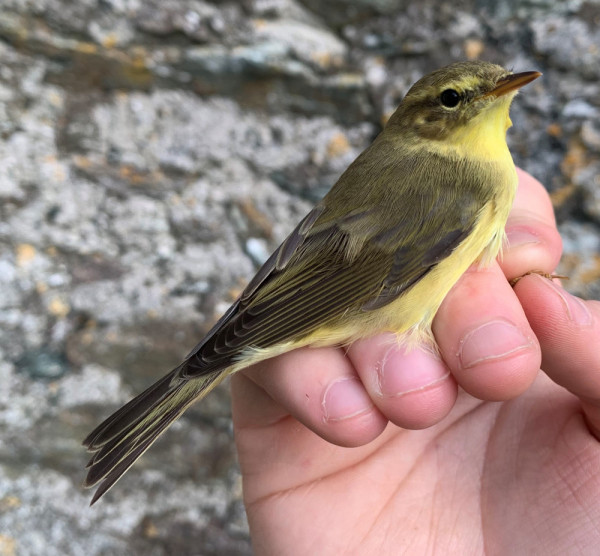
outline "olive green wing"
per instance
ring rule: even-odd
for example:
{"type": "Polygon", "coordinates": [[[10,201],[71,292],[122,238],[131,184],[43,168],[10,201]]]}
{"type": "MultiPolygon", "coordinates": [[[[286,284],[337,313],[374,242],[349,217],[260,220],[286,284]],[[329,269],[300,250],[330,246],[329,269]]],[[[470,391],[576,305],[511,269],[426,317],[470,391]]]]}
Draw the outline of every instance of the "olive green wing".
{"type": "Polygon", "coordinates": [[[261,268],[241,296],[188,357],[182,372],[183,377],[201,376],[230,366],[248,346],[261,349],[309,335],[319,327],[333,324],[341,318],[364,311],[376,310],[390,303],[450,254],[473,229],[485,200],[475,189],[449,183],[431,192],[421,191],[411,197],[410,207],[391,197],[389,202],[365,209],[358,208],[339,218],[331,214],[324,202],[311,211],[261,268]]]}

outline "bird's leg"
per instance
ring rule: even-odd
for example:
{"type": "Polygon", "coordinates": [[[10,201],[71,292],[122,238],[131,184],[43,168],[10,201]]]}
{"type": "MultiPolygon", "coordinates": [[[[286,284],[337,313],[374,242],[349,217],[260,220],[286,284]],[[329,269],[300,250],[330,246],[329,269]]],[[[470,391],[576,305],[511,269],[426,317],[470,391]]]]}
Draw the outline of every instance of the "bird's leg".
{"type": "Polygon", "coordinates": [[[570,278],[567,276],[555,274],[551,274],[541,271],[537,270],[533,270],[527,272],[522,275],[515,278],[509,281],[512,288],[517,284],[517,282],[526,276],[533,274],[537,274],[550,280],[557,279],[562,279],[567,280],[570,278]]]}

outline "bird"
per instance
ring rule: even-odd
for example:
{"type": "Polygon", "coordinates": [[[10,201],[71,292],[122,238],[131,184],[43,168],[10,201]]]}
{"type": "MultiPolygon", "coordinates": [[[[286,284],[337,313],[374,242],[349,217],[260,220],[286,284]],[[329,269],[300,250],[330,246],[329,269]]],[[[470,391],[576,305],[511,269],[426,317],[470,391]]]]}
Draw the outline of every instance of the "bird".
{"type": "Polygon", "coordinates": [[[430,325],[446,294],[471,264],[489,265],[500,253],[505,236],[504,229],[517,189],[517,174],[506,141],[506,131],[512,124],[508,111],[517,90],[542,75],[537,71],[514,73],[488,61],[463,61],[441,68],[419,79],[409,90],[372,144],[356,158],[321,201],[306,215],[257,272],[234,303],[178,366],[110,416],[89,434],[83,443],[92,454],[83,486],[98,486],[90,504],[94,504],[189,406],[204,397],[226,377],[253,364],[303,346],[345,346],[358,339],[389,331],[410,347],[424,342],[436,347],[430,325]]]}

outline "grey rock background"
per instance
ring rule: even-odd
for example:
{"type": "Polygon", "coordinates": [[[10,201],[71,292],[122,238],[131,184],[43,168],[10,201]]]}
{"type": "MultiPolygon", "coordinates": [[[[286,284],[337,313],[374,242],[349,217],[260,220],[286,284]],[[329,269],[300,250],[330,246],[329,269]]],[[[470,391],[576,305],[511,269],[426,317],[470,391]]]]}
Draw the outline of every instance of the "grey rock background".
{"type": "Polygon", "coordinates": [[[567,287],[583,296],[600,296],[600,1],[550,2],[459,0],[452,2],[385,0],[239,0],[235,1],[167,0],[0,0],[0,556],[72,554],[251,554],[232,442],[227,389],[220,389],[184,417],[97,506],[87,508],[90,494],[80,489],[86,457],[79,442],[101,419],[179,361],[230,303],[261,262],[372,138],[410,85],[423,73],[459,59],[480,57],[519,70],[539,69],[545,74],[515,102],[509,140],[516,162],[542,180],[552,193],[566,245],[561,271],[572,277],[567,287]]]}

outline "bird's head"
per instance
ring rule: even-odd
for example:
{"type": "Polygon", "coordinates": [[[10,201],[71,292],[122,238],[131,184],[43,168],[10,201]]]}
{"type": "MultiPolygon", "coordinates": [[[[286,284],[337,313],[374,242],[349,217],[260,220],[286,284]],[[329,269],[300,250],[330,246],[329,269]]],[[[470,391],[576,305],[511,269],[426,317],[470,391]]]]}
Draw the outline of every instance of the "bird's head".
{"type": "Polygon", "coordinates": [[[412,137],[414,141],[435,143],[439,142],[449,147],[466,146],[476,147],[479,141],[504,141],[506,129],[510,127],[509,106],[518,89],[540,76],[541,72],[531,71],[515,74],[495,64],[479,61],[456,63],[428,74],[413,85],[388,123],[391,128],[400,127],[403,135],[412,137]]]}

